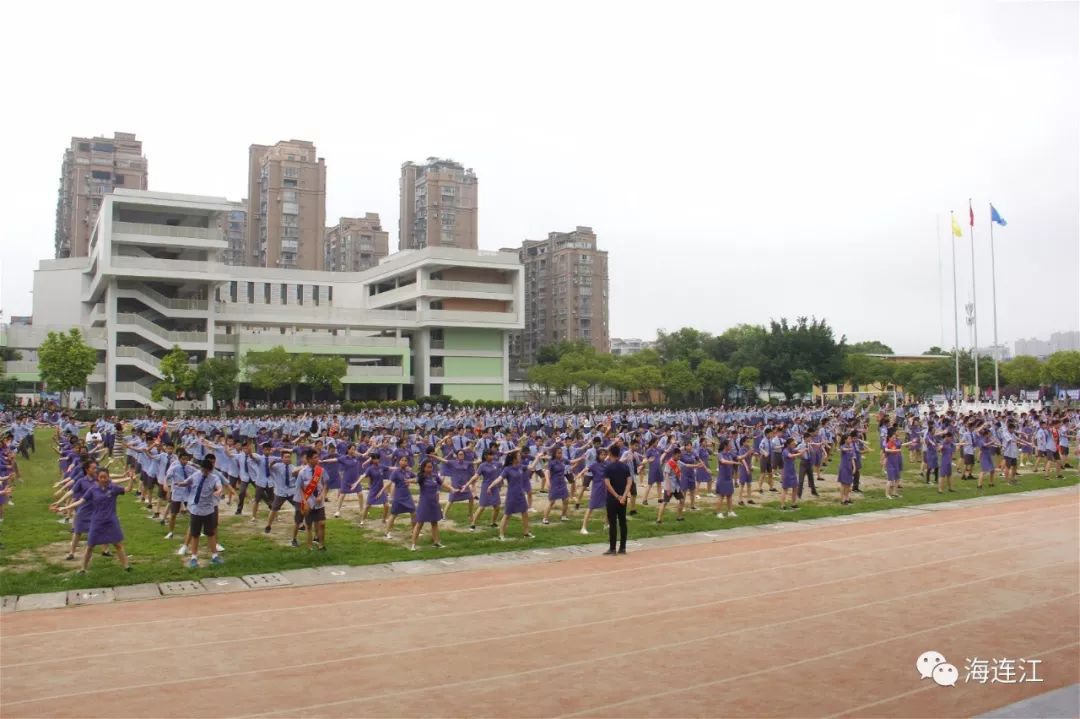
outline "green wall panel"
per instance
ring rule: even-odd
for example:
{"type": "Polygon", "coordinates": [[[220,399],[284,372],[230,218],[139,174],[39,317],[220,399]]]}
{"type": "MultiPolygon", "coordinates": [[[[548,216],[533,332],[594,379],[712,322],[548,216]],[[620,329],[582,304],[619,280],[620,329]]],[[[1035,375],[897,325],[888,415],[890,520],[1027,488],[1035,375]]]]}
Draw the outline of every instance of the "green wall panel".
{"type": "Polygon", "coordinates": [[[446,356],[444,360],[445,376],[453,378],[468,377],[491,377],[502,378],[502,358],[468,357],[456,357],[446,356]]]}
{"type": "Polygon", "coordinates": [[[446,350],[458,349],[465,350],[474,350],[502,352],[503,348],[503,331],[497,329],[443,328],[444,346],[446,350]]]}
{"type": "Polygon", "coordinates": [[[453,398],[460,400],[492,400],[501,401],[503,398],[503,385],[499,384],[480,385],[464,384],[445,384],[442,391],[453,398]]]}

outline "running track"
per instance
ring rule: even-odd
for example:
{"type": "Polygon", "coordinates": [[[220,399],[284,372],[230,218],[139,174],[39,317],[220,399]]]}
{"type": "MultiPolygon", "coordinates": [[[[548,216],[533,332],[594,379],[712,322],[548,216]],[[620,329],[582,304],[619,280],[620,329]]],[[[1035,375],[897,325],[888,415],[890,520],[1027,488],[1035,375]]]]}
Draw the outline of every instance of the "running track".
{"type": "Polygon", "coordinates": [[[970,716],[1076,682],[1080,668],[1078,495],[1074,492],[894,518],[824,525],[712,543],[646,550],[619,557],[590,556],[561,562],[375,581],[7,614],[0,621],[0,713],[5,717],[166,717],[531,716],[686,717],[743,716],[970,716]],[[964,659],[970,657],[1041,658],[1038,684],[964,684],[964,659]],[[950,689],[918,678],[914,660],[925,650],[938,650],[960,669],[960,683],[950,689]]]}

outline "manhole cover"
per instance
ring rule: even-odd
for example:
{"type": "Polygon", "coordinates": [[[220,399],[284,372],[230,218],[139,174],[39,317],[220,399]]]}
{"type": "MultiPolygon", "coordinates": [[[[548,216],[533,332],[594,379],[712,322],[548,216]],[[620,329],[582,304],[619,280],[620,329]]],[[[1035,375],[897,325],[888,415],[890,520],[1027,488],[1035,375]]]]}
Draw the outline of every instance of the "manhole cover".
{"type": "Polygon", "coordinates": [[[253,588],[261,588],[266,587],[290,585],[292,583],[279,573],[269,573],[265,574],[246,575],[241,578],[247,585],[253,588]]]}
{"type": "Polygon", "coordinates": [[[167,596],[184,595],[190,594],[205,593],[206,589],[199,582],[187,580],[181,581],[163,583],[159,585],[162,594],[167,596]]]}

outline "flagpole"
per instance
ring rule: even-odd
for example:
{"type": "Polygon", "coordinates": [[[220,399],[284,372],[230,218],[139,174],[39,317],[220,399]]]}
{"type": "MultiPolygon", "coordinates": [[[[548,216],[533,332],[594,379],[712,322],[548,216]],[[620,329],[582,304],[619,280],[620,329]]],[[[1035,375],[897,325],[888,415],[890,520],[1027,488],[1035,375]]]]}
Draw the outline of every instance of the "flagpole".
{"type": "MultiPolygon", "coordinates": [[[[979,358],[979,352],[977,328],[976,274],[973,229],[973,222],[969,222],[969,235],[971,251],[972,273],[972,312],[974,372],[974,380],[976,392],[976,402],[978,402],[981,395],[981,387],[979,381],[979,370],[978,366],[979,358]]],[[[971,200],[969,197],[969,212],[970,214],[971,200]]]]}
{"type": "Polygon", "coordinates": [[[953,400],[957,405],[957,409],[959,409],[960,397],[960,371],[959,348],[958,303],[956,250],[955,243],[956,236],[952,228],[955,226],[955,222],[952,211],[950,211],[950,232],[952,259],[953,289],[954,301],[954,352],[955,374],[955,392],[953,400]]]}
{"type": "Polygon", "coordinates": [[[994,360],[995,401],[1000,401],[999,370],[999,354],[997,330],[996,299],[996,274],[993,231],[993,220],[989,223],[990,234],[992,277],[993,328],[994,360]]]}
{"type": "Polygon", "coordinates": [[[940,346],[944,347],[945,341],[944,307],[943,286],[943,275],[942,250],[940,242],[940,215],[937,215],[935,223],[936,227],[936,236],[939,270],[939,312],[940,334],[940,346]]]}

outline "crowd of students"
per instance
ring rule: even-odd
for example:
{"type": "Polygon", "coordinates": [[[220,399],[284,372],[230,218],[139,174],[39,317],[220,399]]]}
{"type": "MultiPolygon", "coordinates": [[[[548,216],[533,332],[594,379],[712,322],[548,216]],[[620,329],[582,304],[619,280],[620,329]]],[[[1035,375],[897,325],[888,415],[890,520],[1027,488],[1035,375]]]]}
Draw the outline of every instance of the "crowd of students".
{"type": "Polygon", "coordinates": [[[886,498],[900,497],[904,461],[919,462],[919,476],[943,493],[953,491],[953,466],[980,489],[999,478],[1015,483],[1018,469],[1029,464],[1048,479],[1062,476],[1080,421],[1077,411],[1044,409],[1021,414],[995,408],[961,415],[951,411],[921,413],[908,407],[874,413],[867,409],[790,407],[610,412],[575,414],[530,410],[489,411],[433,408],[415,410],[166,421],[149,416],[124,422],[104,418],[85,426],[58,412],[0,417],[10,428],[0,443],[0,519],[18,478],[17,457],[34,451],[34,429],[42,424],[53,425],[59,472],[53,509],[72,530],[68,558],[74,561],[82,541],[81,572],[88,568],[94,546],[111,545],[125,568],[129,568],[117,511],[118,496],[131,493],[164,528],[166,541],[184,536],[177,552],[189,568],[198,568],[201,549],[211,564],[222,563],[218,529],[222,506],[272,534],[283,510],[289,545],[316,551],[327,549],[327,512],[338,518],[345,504],[356,505],[360,526],[377,521],[386,540],[407,517],[408,547],[415,550],[426,527],[433,547],[442,547],[439,525],[453,504],[467,505],[467,530],[492,529],[505,541],[512,520],[523,538],[533,538],[531,514],[542,523],[579,521],[582,535],[605,520],[612,555],[626,550],[626,517],[656,504],[649,519],[661,525],[670,510],[678,522],[714,497],[716,518],[723,521],[777,493],[781,511],[796,511],[807,489],[813,497],[833,461],[841,505],[854,503],[871,446],[868,432],[876,424],[886,498]]]}

